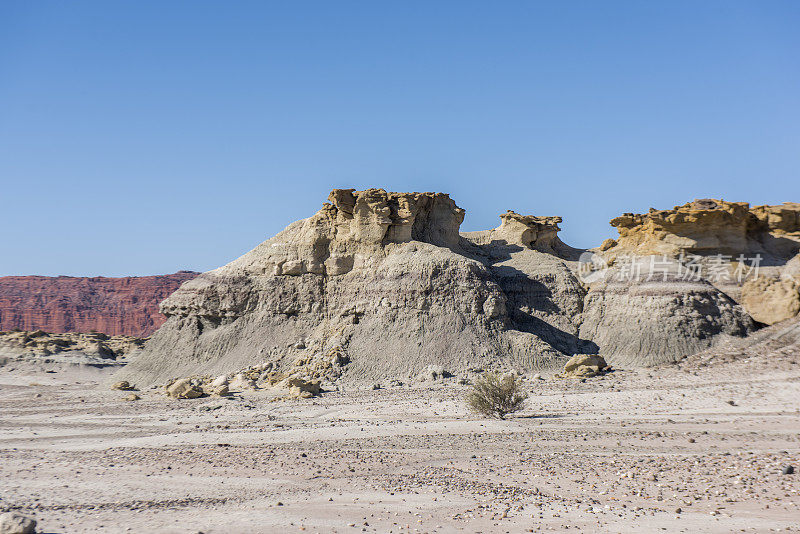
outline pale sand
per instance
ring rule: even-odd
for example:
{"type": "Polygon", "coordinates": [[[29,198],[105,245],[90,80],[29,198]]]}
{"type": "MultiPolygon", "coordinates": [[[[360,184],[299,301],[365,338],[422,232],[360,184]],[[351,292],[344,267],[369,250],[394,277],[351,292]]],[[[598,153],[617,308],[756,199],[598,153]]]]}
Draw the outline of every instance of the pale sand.
{"type": "Polygon", "coordinates": [[[219,533],[296,532],[520,532],[529,531],[614,532],[745,532],[800,531],[800,474],[781,475],[781,467],[791,465],[800,472],[800,354],[784,352],[703,367],[675,366],[654,370],[619,372],[585,381],[525,381],[532,395],[525,411],[506,421],[480,419],[468,413],[462,400],[467,388],[450,382],[429,387],[331,393],[313,400],[268,402],[264,393],[248,393],[233,399],[169,400],[156,391],[140,392],[144,400],[126,403],[127,392],[97,390],[103,376],[65,367],[52,374],[30,368],[0,369],[0,473],[3,480],[0,507],[34,515],[45,532],[190,532],[219,533]]]}

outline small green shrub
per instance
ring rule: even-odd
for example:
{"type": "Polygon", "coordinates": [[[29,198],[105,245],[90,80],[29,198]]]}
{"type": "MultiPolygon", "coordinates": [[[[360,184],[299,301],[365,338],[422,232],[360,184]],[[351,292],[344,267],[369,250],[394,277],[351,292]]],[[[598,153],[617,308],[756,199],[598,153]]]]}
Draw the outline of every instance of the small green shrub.
{"type": "Polygon", "coordinates": [[[477,413],[489,417],[496,417],[503,420],[507,414],[522,410],[528,395],[521,391],[521,379],[509,374],[504,375],[487,372],[477,379],[466,399],[468,406],[477,413]]]}

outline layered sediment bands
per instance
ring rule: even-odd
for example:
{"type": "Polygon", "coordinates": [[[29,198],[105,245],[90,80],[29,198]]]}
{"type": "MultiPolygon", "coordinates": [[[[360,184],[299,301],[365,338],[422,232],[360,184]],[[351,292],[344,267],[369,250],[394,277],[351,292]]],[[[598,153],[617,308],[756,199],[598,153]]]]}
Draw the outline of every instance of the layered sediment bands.
{"type": "Polygon", "coordinates": [[[613,253],[631,252],[641,255],[651,254],[673,256],[684,254],[715,255],[762,254],[768,263],[784,263],[800,251],[800,203],[790,203],[774,206],[757,206],[752,208],[746,202],[730,202],[712,199],[701,199],[667,210],[652,209],[646,214],[627,213],[612,220],[610,224],[619,230],[619,237],[609,251],[613,253]]]}
{"type": "Polygon", "coordinates": [[[722,336],[742,337],[754,331],[755,325],[749,315],[734,301],[705,280],[687,281],[672,276],[655,278],[619,279],[613,270],[606,280],[593,285],[585,300],[583,318],[580,329],[580,336],[596,344],[609,364],[619,367],[649,366],[676,361],[712,346],[722,336]]]}
{"type": "Polygon", "coordinates": [[[306,353],[325,353],[336,346],[345,349],[351,361],[346,372],[350,377],[401,376],[430,364],[474,366],[501,356],[504,297],[485,267],[476,261],[454,255],[446,249],[420,242],[390,245],[388,254],[378,261],[333,277],[315,274],[258,276],[244,283],[242,278],[213,272],[191,282],[161,307],[170,317],[145,348],[152,358],[142,357],[131,366],[131,371],[144,371],[157,380],[187,372],[221,373],[266,360],[288,365],[306,353]],[[173,305],[177,301],[191,301],[191,305],[173,305]],[[245,306],[233,305],[239,297],[245,306]],[[169,359],[156,356],[169,353],[169,359]]]}
{"type": "Polygon", "coordinates": [[[57,333],[72,332],[101,332],[109,335],[148,336],[164,323],[165,318],[158,310],[158,303],[176,290],[182,283],[195,277],[200,273],[183,271],[169,275],[118,278],[98,277],[85,278],[79,277],[12,276],[0,277],[0,330],[44,331],[57,333]]]}
{"type": "MultiPolygon", "coordinates": [[[[560,368],[573,353],[624,353],[630,346],[613,338],[624,325],[606,319],[584,329],[585,317],[595,318],[595,302],[575,274],[577,250],[563,244],[557,236],[559,218],[503,214],[498,229],[458,234],[464,213],[445,193],[392,193],[379,189],[359,190],[334,190],[318,213],[295,223],[233,262],[189,281],[161,304],[161,311],[169,318],[145,346],[144,351],[115,378],[141,384],[162,382],[178,376],[223,374],[267,361],[275,368],[288,368],[297,360],[335,352],[347,361],[339,380],[354,382],[414,376],[431,364],[453,373],[474,369],[500,368],[526,370],[560,368]]],[[[717,334],[745,332],[752,326],[735,303],[709,310],[709,314],[723,314],[719,329],[699,327],[688,321],[642,323],[657,350],[641,359],[652,362],[674,359],[711,342],[717,334]],[[677,337],[701,337],[703,342],[670,343],[677,337]]],[[[681,286],[674,293],[676,312],[695,307],[680,300],[689,294],[681,286]]],[[[653,314],[651,307],[633,305],[630,313],[653,314]]],[[[610,303],[611,310],[624,305],[622,296],[610,303]]],[[[714,298],[721,299],[711,286],[702,288],[714,298]]],[[[627,297],[635,304],[641,295],[627,297]]]]}
{"type": "Polygon", "coordinates": [[[757,321],[770,324],[784,320],[794,315],[800,301],[799,284],[787,275],[788,261],[800,252],[800,204],[788,202],[781,205],[752,207],[746,202],[729,202],[712,199],[702,199],[668,210],[651,210],[645,214],[627,213],[610,221],[619,231],[619,239],[606,242],[600,247],[600,253],[611,260],[624,255],[654,255],[688,259],[692,256],[699,256],[700,260],[694,259],[702,268],[716,270],[708,277],[714,285],[741,304],[757,321]],[[733,274],[741,268],[740,259],[746,264],[758,264],[758,269],[748,269],[745,276],[733,274]]]}

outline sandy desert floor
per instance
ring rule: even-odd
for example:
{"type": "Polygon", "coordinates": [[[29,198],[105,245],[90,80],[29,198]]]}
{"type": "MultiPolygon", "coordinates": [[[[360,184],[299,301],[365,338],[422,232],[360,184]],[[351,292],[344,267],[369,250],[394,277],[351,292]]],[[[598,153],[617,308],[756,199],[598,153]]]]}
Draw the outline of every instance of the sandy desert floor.
{"type": "Polygon", "coordinates": [[[449,383],[423,387],[338,392],[307,400],[271,402],[260,392],[250,392],[226,399],[169,400],[156,390],[140,392],[142,401],[123,401],[129,393],[99,389],[103,375],[73,367],[54,370],[8,365],[0,370],[0,473],[2,477],[0,508],[35,515],[43,532],[174,532],[178,533],[333,532],[761,532],[800,531],[800,474],[782,474],[782,468],[790,465],[800,472],[800,355],[789,349],[754,357],[696,358],[681,365],[638,371],[621,371],[589,380],[526,380],[531,396],[526,410],[505,421],[480,419],[466,411],[463,400],[467,387],[449,383]]]}

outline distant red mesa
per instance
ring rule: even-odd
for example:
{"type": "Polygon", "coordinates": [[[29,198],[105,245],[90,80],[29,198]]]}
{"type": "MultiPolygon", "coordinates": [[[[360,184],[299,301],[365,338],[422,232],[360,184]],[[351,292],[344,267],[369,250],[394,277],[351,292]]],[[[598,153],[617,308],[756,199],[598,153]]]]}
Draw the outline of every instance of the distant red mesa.
{"type": "Polygon", "coordinates": [[[196,277],[199,273],[188,271],[180,271],[175,274],[124,278],[94,277],[78,277],[14,276],[0,277],[0,332],[16,329],[31,331],[38,330],[55,333],[72,332],[100,332],[111,335],[149,336],[164,323],[165,318],[158,310],[158,304],[178,288],[183,282],[196,277]]]}

